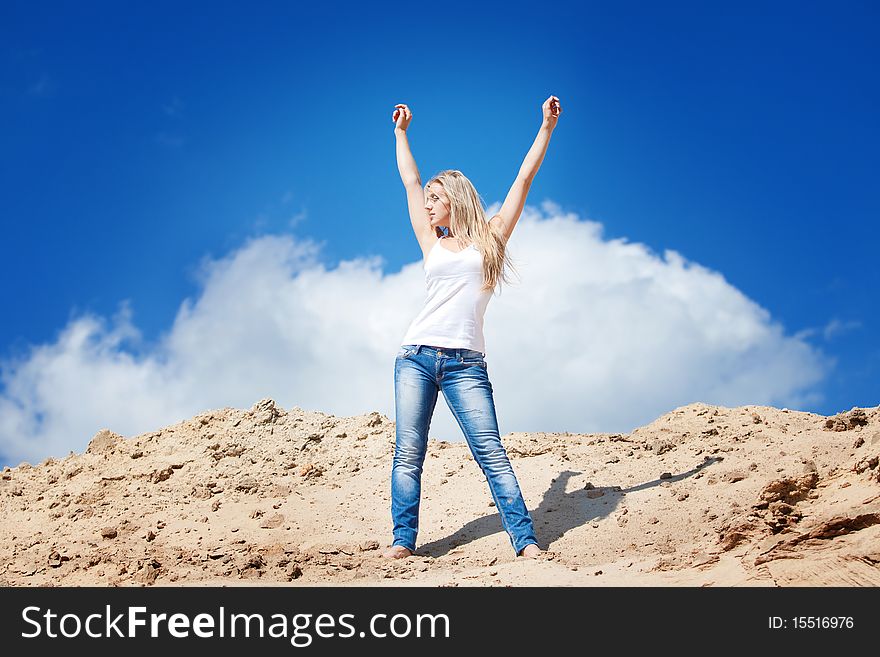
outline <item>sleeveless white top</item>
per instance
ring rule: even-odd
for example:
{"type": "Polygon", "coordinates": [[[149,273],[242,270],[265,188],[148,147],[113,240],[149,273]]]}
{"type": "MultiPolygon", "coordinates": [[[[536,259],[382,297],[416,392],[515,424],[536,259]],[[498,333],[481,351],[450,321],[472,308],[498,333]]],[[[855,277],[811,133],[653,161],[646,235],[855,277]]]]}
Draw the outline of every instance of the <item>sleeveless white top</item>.
{"type": "Polygon", "coordinates": [[[456,254],[439,243],[446,236],[440,236],[429,252],[424,264],[427,298],[423,308],[411,323],[402,341],[402,345],[416,344],[452,348],[464,348],[485,353],[483,326],[485,311],[493,291],[480,289],[483,283],[482,255],[473,243],[456,254]]]}

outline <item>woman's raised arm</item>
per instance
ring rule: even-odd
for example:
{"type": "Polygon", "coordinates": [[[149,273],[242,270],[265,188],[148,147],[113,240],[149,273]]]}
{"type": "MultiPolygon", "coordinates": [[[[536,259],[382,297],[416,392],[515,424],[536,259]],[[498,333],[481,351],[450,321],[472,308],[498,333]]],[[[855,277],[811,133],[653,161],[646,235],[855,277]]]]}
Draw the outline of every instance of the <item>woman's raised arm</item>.
{"type": "Polygon", "coordinates": [[[561,111],[561,106],[556,96],[551,96],[542,104],[543,119],[541,127],[521,166],[516,178],[507,195],[498,214],[491,218],[490,225],[494,226],[504,238],[505,242],[509,239],[520,216],[524,207],[531,184],[545,156],[552,133],[556,126],[561,111]]]}
{"type": "Polygon", "coordinates": [[[413,115],[405,104],[397,104],[394,113],[397,160],[400,175],[406,189],[408,207],[412,228],[425,256],[436,240],[435,230],[431,225],[427,210],[425,206],[425,197],[418,170],[410,149],[406,132],[413,115]]]}
{"type": "Polygon", "coordinates": [[[409,108],[404,104],[397,104],[395,108],[392,119],[395,123],[396,150],[398,167],[401,178],[406,188],[415,185],[421,186],[420,177],[417,166],[410,148],[406,131],[412,119],[412,114],[409,108]]]}
{"type": "Polygon", "coordinates": [[[556,126],[561,111],[561,106],[556,96],[551,96],[542,104],[543,119],[541,127],[533,144],[526,156],[520,169],[518,177],[531,181],[536,175],[546,153],[552,133],[556,126]]]}

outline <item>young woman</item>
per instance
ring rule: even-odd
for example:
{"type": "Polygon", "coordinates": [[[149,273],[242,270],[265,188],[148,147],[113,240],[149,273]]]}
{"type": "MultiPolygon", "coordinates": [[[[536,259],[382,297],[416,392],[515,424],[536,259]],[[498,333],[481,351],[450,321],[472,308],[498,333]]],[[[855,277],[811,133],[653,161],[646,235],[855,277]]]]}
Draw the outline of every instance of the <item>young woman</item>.
{"type": "Polygon", "coordinates": [[[475,187],[459,170],[445,170],[433,177],[424,188],[405,133],[413,117],[406,104],[395,105],[394,116],[398,168],[406,190],[412,226],[423,253],[428,295],[424,307],[410,324],[395,362],[396,445],[391,476],[393,543],[382,555],[391,559],[412,556],[417,540],[422,468],[426,453],[429,428],[439,391],[443,394],[485,476],[501,520],[517,555],[532,558],[541,554],[532,521],[499,434],[492,389],[487,370],[483,332],[484,312],[498,281],[507,280],[503,270],[510,263],[504,250],[522,211],[531,184],[541,164],[562,109],[556,96],[551,96],[542,104],[543,123],[498,214],[488,220],[475,187]]]}

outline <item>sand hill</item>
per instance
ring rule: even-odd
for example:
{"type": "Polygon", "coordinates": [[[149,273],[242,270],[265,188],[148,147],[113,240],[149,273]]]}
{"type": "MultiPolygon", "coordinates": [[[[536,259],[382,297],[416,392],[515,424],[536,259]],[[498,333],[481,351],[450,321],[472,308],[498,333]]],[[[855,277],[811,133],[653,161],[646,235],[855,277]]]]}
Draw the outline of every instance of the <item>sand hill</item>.
{"type": "Polygon", "coordinates": [[[880,583],[880,408],[856,408],[832,417],[761,406],[726,408],[696,403],[680,407],[629,434],[514,433],[503,436],[546,555],[536,561],[516,557],[503,531],[485,480],[464,442],[430,441],[424,472],[419,543],[415,557],[391,562],[378,556],[391,539],[390,473],[395,423],[377,412],[349,418],[280,407],[264,399],[248,410],[225,408],[153,432],[126,438],[106,429],[95,435],[84,453],[6,469],[0,475],[0,584],[16,586],[345,585],[514,586],[544,585],[605,586],[875,586],[880,583]]]}

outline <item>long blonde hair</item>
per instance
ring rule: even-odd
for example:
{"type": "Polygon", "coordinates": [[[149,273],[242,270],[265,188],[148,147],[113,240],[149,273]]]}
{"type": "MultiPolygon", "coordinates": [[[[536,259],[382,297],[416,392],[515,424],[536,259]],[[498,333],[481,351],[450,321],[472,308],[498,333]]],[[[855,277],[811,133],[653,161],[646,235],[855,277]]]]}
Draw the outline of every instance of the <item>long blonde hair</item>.
{"type": "MultiPolygon", "coordinates": [[[[430,192],[429,188],[431,184],[438,183],[443,187],[450,202],[450,237],[456,239],[461,249],[473,243],[482,255],[483,263],[483,290],[494,290],[500,279],[506,283],[510,283],[507,276],[507,268],[517,271],[510,257],[507,253],[505,239],[489,222],[480,196],[472,183],[460,170],[445,170],[438,173],[429,180],[424,187],[425,195],[430,192]]],[[[442,233],[440,227],[434,227],[438,238],[442,233]]]]}

